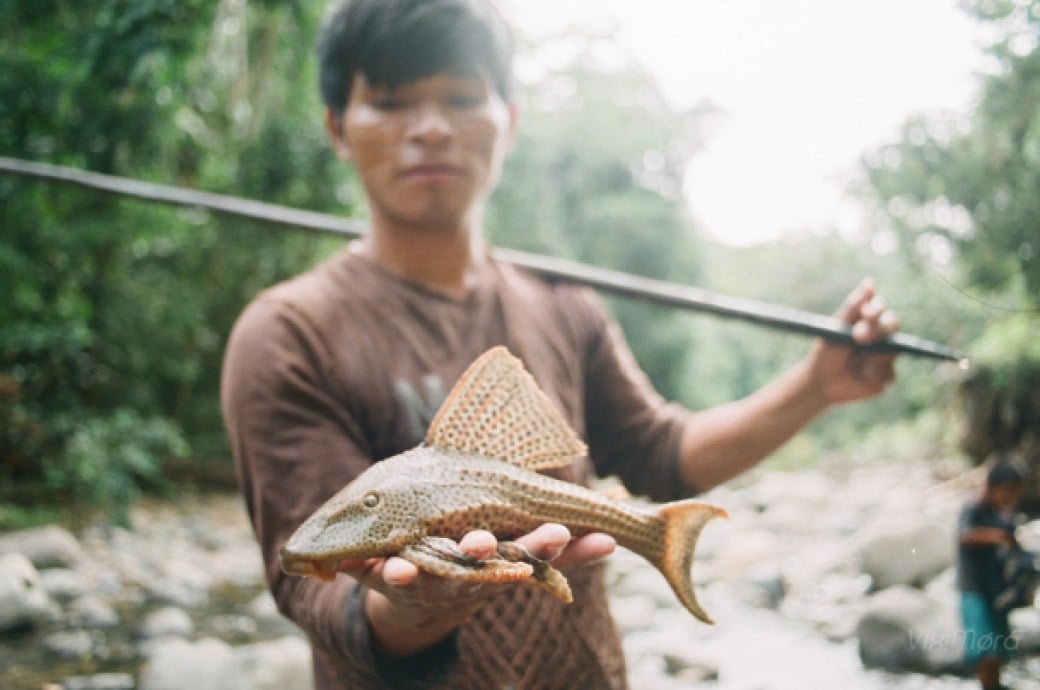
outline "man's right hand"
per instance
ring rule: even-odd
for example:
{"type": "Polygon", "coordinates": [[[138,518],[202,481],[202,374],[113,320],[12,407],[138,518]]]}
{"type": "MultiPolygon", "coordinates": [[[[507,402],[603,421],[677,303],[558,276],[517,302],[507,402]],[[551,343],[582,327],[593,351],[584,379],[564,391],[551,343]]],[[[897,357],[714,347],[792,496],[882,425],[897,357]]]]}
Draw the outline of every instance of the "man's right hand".
{"type": "MultiPolygon", "coordinates": [[[[442,577],[422,571],[409,561],[396,557],[341,561],[338,570],[352,576],[368,588],[365,608],[374,642],[384,654],[402,659],[437,643],[466,621],[495,594],[512,584],[491,584],[469,583],[442,577]]],[[[538,558],[551,562],[555,568],[562,570],[572,569],[609,556],[615,548],[615,540],[608,535],[595,533],[573,540],[567,527],[549,522],[516,540],[538,558]]],[[[495,556],[498,541],[490,532],[480,530],[467,533],[459,543],[460,550],[474,558],[485,559],[495,556]]]]}

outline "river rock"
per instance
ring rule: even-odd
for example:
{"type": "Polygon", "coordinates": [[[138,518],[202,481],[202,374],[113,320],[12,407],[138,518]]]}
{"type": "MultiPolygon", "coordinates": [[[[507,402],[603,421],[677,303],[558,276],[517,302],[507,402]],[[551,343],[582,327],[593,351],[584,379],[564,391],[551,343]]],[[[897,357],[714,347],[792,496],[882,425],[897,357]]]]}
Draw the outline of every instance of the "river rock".
{"type": "Polygon", "coordinates": [[[287,636],[276,640],[241,646],[234,649],[234,656],[240,672],[247,681],[247,686],[252,690],[313,690],[312,665],[312,656],[309,644],[299,637],[287,636]]]}
{"type": "Polygon", "coordinates": [[[1036,553],[1040,553],[1040,519],[1034,519],[1020,526],[1016,532],[1016,537],[1020,544],[1023,548],[1036,553]]]}
{"type": "Polygon", "coordinates": [[[147,598],[155,603],[169,605],[184,608],[196,608],[205,605],[208,601],[209,596],[208,591],[199,589],[183,582],[161,577],[143,585],[147,598]]]}
{"type": "Polygon", "coordinates": [[[803,516],[811,515],[814,509],[819,509],[827,503],[836,491],[834,482],[822,474],[784,471],[767,471],[762,473],[758,480],[744,492],[748,501],[760,511],[765,511],[775,505],[796,504],[805,509],[803,516]]]}
{"type": "Polygon", "coordinates": [[[0,558],[0,632],[12,630],[25,626],[39,623],[46,619],[50,612],[50,600],[42,585],[39,574],[27,556],[20,553],[8,553],[0,558]]]}
{"type": "Polygon", "coordinates": [[[959,619],[956,611],[942,608],[922,591],[904,586],[896,586],[872,595],[866,602],[855,632],[859,645],[859,653],[864,666],[882,668],[892,671],[917,671],[934,674],[958,670],[962,655],[962,643],[959,619]]]}
{"type": "Polygon", "coordinates": [[[64,659],[84,659],[93,657],[95,648],[103,641],[97,633],[85,630],[73,630],[71,631],[62,631],[49,634],[43,638],[43,645],[51,654],[64,659]]]}
{"type": "Polygon", "coordinates": [[[674,625],[663,623],[652,629],[646,629],[626,634],[623,638],[629,683],[633,690],[669,690],[689,687],[693,684],[717,678],[719,674],[719,665],[716,659],[702,651],[703,625],[693,623],[685,610],[674,625]]]}
{"type": "Polygon", "coordinates": [[[103,673],[87,676],[74,676],[63,679],[62,690],[134,690],[135,686],[134,676],[127,673],[103,673]]]}
{"type": "Polygon", "coordinates": [[[632,594],[621,596],[612,596],[609,601],[611,613],[623,634],[636,630],[644,629],[653,627],[658,606],[651,597],[643,594],[632,594]]]}
{"type": "Polygon", "coordinates": [[[619,596],[636,595],[648,596],[660,607],[667,607],[677,605],[676,595],[660,572],[641,557],[626,549],[618,548],[608,563],[608,578],[611,583],[611,590],[619,596]]]}
{"type": "Polygon", "coordinates": [[[779,606],[785,595],[787,588],[781,569],[773,562],[767,561],[748,568],[744,580],[738,588],[744,601],[756,607],[774,609],[779,606]]]}
{"type": "Polygon", "coordinates": [[[75,600],[69,605],[67,613],[69,622],[73,627],[88,628],[108,628],[117,626],[120,622],[119,614],[115,610],[106,600],[90,595],[85,595],[75,600]]]}
{"type": "Polygon", "coordinates": [[[45,568],[39,572],[42,586],[52,600],[61,603],[67,603],[85,594],[88,589],[88,583],[83,574],[75,570],[64,568],[45,568]]]}
{"type": "Polygon", "coordinates": [[[244,606],[244,613],[254,619],[257,623],[259,631],[266,636],[279,637],[291,635],[300,636],[304,635],[303,631],[292,621],[284,616],[278,611],[276,603],[269,590],[265,589],[244,606]]]}
{"type": "Polygon", "coordinates": [[[150,612],[143,620],[137,631],[138,636],[142,639],[149,640],[168,638],[191,639],[195,631],[194,624],[189,614],[182,609],[176,607],[168,606],[150,612]]]}
{"type": "Polygon", "coordinates": [[[758,528],[751,528],[738,533],[728,523],[721,523],[715,532],[730,534],[731,538],[717,547],[717,551],[711,560],[695,565],[694,575],[698,580],[702,577],[708,580],[719,579],[727,581],[743,581],[753,569],[762,567],[764,563],[775,564],[780,562],[785,555],[784,544],[774,533],[758,528]]]}
{"type": "Polygon", "coordinates": [[[150,658],[140,676],[139,690],[249,690],[251,686],[240,673],[233,649],[222,641],[212,638],[205,638],[193,643],[177,639],[166,640],[152,648],[150,658]]]}
{"type": "Polygon", "coordinates": [[[258,632],[259,628],[257,621],[247,615],[233,614],[222,614],[206,618],[205,627],[214,634],[227,641],[234,642],[248,641],[258,632]]]}
{"type": "Polygon", "coordinates": [[[1021,653],[1030,655],[1040,653],[1040,608],[1034,607],[1017,608],[1009,613],[1009,623],[1014,636],[1017,649],[1021,653]]]}
{"type": "Polygon", "coordinates": [[[875,591],[898,585],[922,586],[955,562],[955,524],[943,524],[930,520],[906,518],[888,521],[879,526],[875,526],[868,537],[860,545],[858,553],[864,572],[871,576],[875,591]]]}
{"type": "Polygon", "coordinates": [[[0,554],[20,553],[26,556],[37,569],[55,567],[73,567],[83,559],[83,551],[77,539],[68,530],[55,525],[51,525],[10,532],[0,536],[0,554]]]}

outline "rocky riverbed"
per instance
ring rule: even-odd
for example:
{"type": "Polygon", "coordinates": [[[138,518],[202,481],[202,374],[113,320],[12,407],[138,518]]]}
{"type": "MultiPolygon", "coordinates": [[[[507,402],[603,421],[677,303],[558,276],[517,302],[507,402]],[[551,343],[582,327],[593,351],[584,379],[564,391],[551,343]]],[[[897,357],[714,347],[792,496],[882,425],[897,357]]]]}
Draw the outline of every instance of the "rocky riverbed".
{"type": "MultiPolygon", "coordinates": [[[[622,630],[633,690],[712,688],[719,690],[816,689],[967,689],[977,687],[959,665],[961,641],[953,576],[955,522],[959,507],[975,492],[978,472],[939,477],[932,465],[832,469],[795,473],[762,471],[748,481],[715,490],[705,498],[727,508],[731,519],[712,523],[704,532],[694,572],[702,603],[719,621],[714,627],[700,624],[681,608],[659,574],[637,556],[621,551],[611,559],[612,608],[622,630]]],[[[13,690],[161,690],[309,690],[309,654],[305,638],[278,613],[263,587],[259,557],[238,496],[212,495],[171,502],[145,501],[132,510],[132,530],[99,525],[72,532],[58,525],[0,535],[0,687],[13,690]]],[[[1040,690],[1040,608],[1014,612],[1015,654],[1005,680],[1019,690],[1040,690]]],[[[1022,525],[1022,539],[1040,550],[1040,521],[1022,525]]]]}

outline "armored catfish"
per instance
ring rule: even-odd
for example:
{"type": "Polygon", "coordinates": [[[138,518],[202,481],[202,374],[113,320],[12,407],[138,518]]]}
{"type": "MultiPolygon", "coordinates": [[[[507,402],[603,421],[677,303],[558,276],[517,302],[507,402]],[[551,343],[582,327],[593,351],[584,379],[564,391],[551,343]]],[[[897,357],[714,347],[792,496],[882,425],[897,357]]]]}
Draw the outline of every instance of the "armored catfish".
{"type": "Polygon", "coordinates": [[[399,556],[430,573],[475,582],[528,582],[545,588],[566,604],[572,597],[566,578],[548,563],[537,559],[512,540],[549,521],[565,525],[577,537],[596,531],[612,535],[619,544],[642,556],[660,570],[684,606],[699,619],[712,622],[696,600],[691,574],[695,544],[704,525],[713,517],[726,515],[723,508],[691,499],[647,507],[611,499],[584,487],[539,474],[539,470],[565,466],[584,455],[587,449],[519,361],[501,346],[484,353],[465,372],[435,416],[424,442],[414,449],[376,463],[333,496],[298,528],[279,553],[284,573],[331,580],[341,559],[399,556]],[[496,557],[478,560],[459,550],[456,543],[467,532],[479,529],[489,530],[500,540],[496,557]]]}

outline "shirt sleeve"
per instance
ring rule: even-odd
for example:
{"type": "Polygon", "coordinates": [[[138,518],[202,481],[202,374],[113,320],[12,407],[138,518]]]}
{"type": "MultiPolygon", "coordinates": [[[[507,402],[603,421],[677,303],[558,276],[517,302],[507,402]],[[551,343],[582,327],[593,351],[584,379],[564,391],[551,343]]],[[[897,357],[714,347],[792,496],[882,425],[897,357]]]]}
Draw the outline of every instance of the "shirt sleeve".
{"type": "Polygon", "coordinates": [[[668,402],[654,389],[650,380],[637,363],[619,326],[593,294],[584,293],[582,310],[587,321],[585,371],[586,428],[591,457],[600,475],[617,475],[633,494],[647,496],[656,501],[670,501],[691,496],[696,492],[682,483],[679,471],[679,450],[681,437],[690,412],[677,403],[668,402]]]}
{"type": "MultiPolygon", "coordinates": [[[[241,315],[230,337],[222,373],[221,400],[225,424],[247,508],[262,553],[267,581],[280,611],[299,625],[320,650],[318,656],[350,669],[352,674],[372,688],[385,686],[371,642],[363,606],[359,605],[364,588],[343,574],[330,583],[283,574],[277,554],[294,530],[336,491],[370,466],[372,459],[362,428],[346,401],[332,389],[328,347],[305,313],[278,299],[260,297],[241,315]]],[[[430,673],[424,659],[417,659],[423,674],[430,673]]],[[[397,663],[407,673],[409,659],[397,663]]]]}

